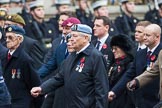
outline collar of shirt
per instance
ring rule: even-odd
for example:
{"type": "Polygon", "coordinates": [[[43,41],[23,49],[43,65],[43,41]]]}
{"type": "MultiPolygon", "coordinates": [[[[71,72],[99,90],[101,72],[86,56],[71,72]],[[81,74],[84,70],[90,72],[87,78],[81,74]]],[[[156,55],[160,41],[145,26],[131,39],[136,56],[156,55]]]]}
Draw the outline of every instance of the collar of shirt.
{"type": "Polygon", "coordinates": [[[153,52],[151,54],[152,56],[152,54],[158,46],[160,44],[157,44],[154,48],[150,49],[148,47],[147,52],[149,51],[153,52]]]}
{"type": "Polygon", "coordinates": [[[16,50],[10,51],[9,49],[8,53],[10,53],[11,57],[15,51],[16,50]]]}
{"type": "Polygon", "coordinates": [[[140,45],[139,43],[138,45],[138,49],[141,48],[141,49],[145,49],[146,47],[146,45],[144,44],[140,45]]]}
{"type": "Polygon", "coordinates": [[[90,44],[89,42],[87,45],[83,47],[80,51],[76,52],[76,54],[78,54],[85,50],[90,44]]]}
{"type": "Polygon", "coordinates": [[[100,44],[99,51],[100,51],[103,45],[106,41],[109,35],[110,34],[107,34],[100,39],[97,40],[101,42],[100,44]]]}

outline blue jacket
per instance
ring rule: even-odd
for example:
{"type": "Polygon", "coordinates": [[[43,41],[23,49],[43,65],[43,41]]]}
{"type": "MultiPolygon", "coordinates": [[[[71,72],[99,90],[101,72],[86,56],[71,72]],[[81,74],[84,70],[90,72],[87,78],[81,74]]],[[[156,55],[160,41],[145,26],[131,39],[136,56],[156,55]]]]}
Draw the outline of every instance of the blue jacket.
{"type": "Polygon", "coordinates": [[[0,107],[3,105],[7,105],[11,104],[11,98],[5,83],[4,82],[3,75],[2,77],[2,73],[1,60],[0,62],[0,107]]]}
{"type": "Polygon", "coordinates": [[[53,71],[58,68],[58,67],[62,62],[65,58],[65,54],[67,46],[66,43],[64,43],[60,45],[56,48],[56,51],[54,51],[53,56],[51,58],[46,64],[42,65],[42,67],[38,70],[38,74],[39,74],[41,78],[43,78],[53,71]]]}

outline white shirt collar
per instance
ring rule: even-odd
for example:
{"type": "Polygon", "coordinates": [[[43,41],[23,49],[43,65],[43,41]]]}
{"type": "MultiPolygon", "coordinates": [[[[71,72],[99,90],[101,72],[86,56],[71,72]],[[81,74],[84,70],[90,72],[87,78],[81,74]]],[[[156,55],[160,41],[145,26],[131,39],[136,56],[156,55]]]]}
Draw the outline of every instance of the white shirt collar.
{"type": "Polygon", "coordinates": [[[85,50],[90,44],[89,42],[87,45],[83,47],[80,51],[76,52],[76,54],[78,54],[85,50]]]}
{"type": "Polygon", "coordinates": [[[100,44],[99,51],[101,50],[103,45],[106,41],[109,35],[110,34],[107,34],[100,39],[97,40],[101,42],[100,44]]]}
{"type": "Polygon", "coordinates": [[[151,55],[153,53],[160,43],[158,44],[153,48],[150,50],[148,47],[147,52],[150,51],[151,51],[151,55]]]}
{"type": "Polygon", "coordinates": [[[9,55],[13,55],[13,54],[15,51],[16,50],[10,51],[10,50],[7,52],[11,54],[9,55]]]}
{"type": "Polygon", "coordinates": [[[140,45],[139,43],[138,45],[138,49],[141,48],[141,49],[145,49],[147,46],[144,44],[140,45]]]}

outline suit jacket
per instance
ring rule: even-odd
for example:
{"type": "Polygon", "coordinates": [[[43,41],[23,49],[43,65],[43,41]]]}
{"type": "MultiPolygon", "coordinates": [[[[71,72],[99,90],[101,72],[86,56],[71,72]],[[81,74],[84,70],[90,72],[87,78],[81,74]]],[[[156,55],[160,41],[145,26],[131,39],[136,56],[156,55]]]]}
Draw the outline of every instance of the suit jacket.
{"type": "MultiPolygon", "coordinates": [[[[105,44],[108,46],[106,48],[102,47],[102,49],[100,51],[103,55],[106,60],[107,64],[107,70],[109,70],[109,69],[114,62],[114,56],[111,49],[110,44],[111,38],[109,35],[105,42],[105,44]]],[[[96,39],[92,41],[92,43],[95,47],[97,43],[97,39],[96,39]]]]}
{"type": "Polygon", "coordinates": [[[51,72],[56,70],[65,58],[66,48],[67,50],[67,44],[65,43],[63,43],[57,47],[56,50],[57,51],[54,51],[53,55],[48,62],[42,65],[42,66],[38,71],[39,76],[42,78],[46,77],[47,75],[51,73],[51,72]]]}
{"type": "Polygon", "coordinates": [[[76,52],[70,54],[68,58],[63,62],[65,63],[61,65],[62,67],[59,72],[56,76],[48,80],[44,83],[41,85],[42,91],[42,93],[47,93],[56,89],[60,86],[64,84],[65,98],[65,107],[68,108],[108,108],[107,103],[108,83],[108,79],[106,73],[106,66],[105,61],[101,53],[96,50],[93,46],[94,45],[90,45],[82,52],[78,54],[74,53],[76,52]],[[79,64],[82,63],[84,64],[79,64]]]}
{"type": "MultiPolygon", "coordinates": [[[[142,50],[141,50],[136,53],[136,56],[134,60],[133,64],[124,75],[121,79],[112,90],[113,91],[114,91],[116,95],[120,95],[125,88],[128,81],[132,80],[135,77],[141,74],[146,70],[147,64],[147,56],[146,58],[147,52],[147,48],[142,50]]],[[[159,101],[158,94],[159,84],[159,80],[158,78],[155,80],[146,87],[140,90],[135,92],[136,95],[135,98],[133,96],[134,104],[138,107],[143,108],[147,107],[145,108],[151,108],[159,101]]],[[[162,48],[162,46],[160,43],[159,45],[152,54],[156,56],[155,60],[156,60],[159,53],[162,48]]]]}
{"type": "Polygon", "coordinates": [[[8,62],[7,57],[7,53],[5,57],[5,58],[2,59],[2,67],[4,72],[3,73],[3,77],[4,75],[5,82],[8,88],[11,95],[11,99],[12,107],[15,108],[21,107],[26,108],[30,108],[30,106],[32,103],[33,98],[32,97],[30,94],[30,91],[32,87],[38,86],[40,85],[40,81],[39,77],[36,72],[34,68],[33,67],[33,61],[29,55],[24,51],[22,46],[19,46],[15,51],[12,56],[10,60],[8,62]]]}
{"type": "Polygon", "coordinates": [[[140,87],[142,87],[148,84],[158,77],[160,77],[160,82],[159,80],[160,86],[158,87],[160,87],[159,91],[160,95],[160,100],[162,100],[162,50],[161,50],[158,56],[158,58],[153,67],[153,68],[147,71],[146,71],[142,74],[136,77],[136,78],[138,81],[140,87]]]}

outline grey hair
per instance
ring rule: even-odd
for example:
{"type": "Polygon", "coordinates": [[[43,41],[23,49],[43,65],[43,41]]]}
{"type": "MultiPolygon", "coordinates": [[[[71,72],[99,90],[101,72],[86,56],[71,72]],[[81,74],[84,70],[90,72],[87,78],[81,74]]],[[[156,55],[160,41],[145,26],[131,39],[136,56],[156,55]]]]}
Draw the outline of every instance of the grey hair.
{"type": "Polygon", "coordinates": [[[92,35],[86,33],[80,32],[79,33],[84,36],[88,36],[89,38],[89,40],[87,41],[91,42],[91,39],[92,35]]]}

